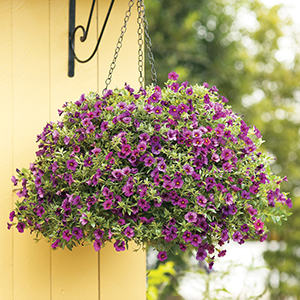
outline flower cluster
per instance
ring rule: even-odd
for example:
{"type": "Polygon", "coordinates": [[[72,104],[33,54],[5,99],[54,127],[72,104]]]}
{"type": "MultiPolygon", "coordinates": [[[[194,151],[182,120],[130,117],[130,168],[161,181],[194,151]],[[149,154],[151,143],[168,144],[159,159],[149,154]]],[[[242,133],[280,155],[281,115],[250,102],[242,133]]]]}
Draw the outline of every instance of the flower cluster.
{"type": "Polygon", "coordinates": [[[102,97],[95,93],[81,95],[79,101],[66,103],[60,111],[61,121],[47,124],[41,134],[37,136],[38,148],[35,162],[27,169],[17,170],[18,176],[12,178],[13,183],[21,186],[18,196],[22,198],[10,215],[9,228],[15,224],[18,231],[23,232],[27,228],[50,241],[53,248],[71,248],[84,242],[92,244],[97,252],[108,241],[114,242],[115,251],[124,251],[130,240],[139,245],[151,245],[159,251],[158,257],[161,261],[167,258],[167,251],[177,244],[183,252],[188,247],[196,249],[196,259],[206,261],[212,266],[215,256],[222,257],[227,252],[221,248],[223,244],[232,241],[242,244],[247,240],[258,239],[265,241],[268,230],[264,222],[269,219],[279,223],[290,214],[281,209],[282,204],[292,207],[290,198],[279,189],[280,182],[287,179],[274,176],[270,170],[271,157],[257,150],[262,142],[259,130],[254,126],[249,126],[226,105],[227,99],[218,94],[218,89],[207,84],[191,86],[186,82],[178,84],[178,74],[171,72],[165,87],[149,86],[136,91],[126,84],[124,89],[107,90],[102,97]]]}

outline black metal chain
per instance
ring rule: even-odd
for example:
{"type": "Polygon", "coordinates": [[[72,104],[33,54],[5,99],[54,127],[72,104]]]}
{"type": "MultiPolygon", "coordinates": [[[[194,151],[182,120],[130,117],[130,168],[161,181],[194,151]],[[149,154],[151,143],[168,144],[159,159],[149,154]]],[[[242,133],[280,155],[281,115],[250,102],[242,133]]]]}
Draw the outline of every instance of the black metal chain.
{"type": "Polygon", "coordinates": [[[151,39],[149,35],[148,28],[148,24],[147,19],[145,13],[145,8],[144,1],[142,0],[140,0],[142,4],[144,13],[144,26],[145,40],[148,51],[148,57],[149,63],[151,67],[151,78],[155,86],[157,83],[157,75],[154,63],[154,57],[152,51],[152,46],[151,39]]]}
{"type": "Polygon", "coordinates": [[[144,60],[143,45],[144,47],[143,35],[144,29],[143,31],[144,26],[143,22],[144,22],[145,13],[144,9],[142,5],[142,1],[140,0],[137,1],[137,6],[138,16],[137,21],[139,26],[137,31],[138,33],[138,47],[139,45],[138,54],[138,69],[140,76],[139,75],[139,80],[140,86],[143,86],[144,82],[144,76],[143,78],[144,68],[144,60]]]}
{"type": "MultiPolygon", "coordinates": [[[[143,74],[144,70],[144,53],[143,48],[144,44],[143,39],[143,32],[145,36],[145,41],[148,51],[148,58],[151,68],[151,77],[155,86],[157,82],[157,76],[156,71],[154,65],[154,57],[151,49],[152,45],[150,37],[148,31],[148,23],[145,14],[145,6],[143,0],[137,0],[137,4],[138,16],[137,21],[139,26],[137,31],[138,33],[138,43],[139,47],[138,54],[138,60],[139,82],[141,86],[143,86],[144,80],[143,74]]],[[[134,0],[130,0],[128,4],[129,8],[126,12],[124,20],[124,24],[121,29],[121,33],[117,43],[113,60],[111,64],[108,76],[105,82],[106,87],[103,91],[107,90],[109,85],[111,82],[113,72],[116,66],[116,62],[121,48],[125,32],[127,31],[127,24],[131,15],[131,9],[134,4],[134,0]]]]}
{"type": "Polygon", "coordinates": [[[116,66],[116,61],[118,57],[119,52],[122,46],[122,44],[125,32],[127,31],[127,24],[131,15],[131,11],[132,7],[134,4],[134,0],[130,0],[128,4],[129,7],[127,11],[126,12],[124,20],[124,24],[121,29],[121,33],[117,43],[115,51],[113,60],[110,66],[110,68],[108,76],[105,82],[106,87],[105,88],[104,90],[107,90],[108,87],[111,82],[113,72],[116,66]]]}

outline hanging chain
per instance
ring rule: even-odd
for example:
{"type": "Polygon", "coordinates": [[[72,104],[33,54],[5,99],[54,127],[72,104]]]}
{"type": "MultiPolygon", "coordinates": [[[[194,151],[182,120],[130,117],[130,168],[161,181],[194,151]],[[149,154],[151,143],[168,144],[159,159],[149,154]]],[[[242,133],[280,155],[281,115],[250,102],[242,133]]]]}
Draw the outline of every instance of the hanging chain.
{"type": "Polygon", "coordinates": [[[137,31],[138,33],[138,47],[139,45],[138,54],[138,70],[140,75],[139,76],[139,82],[141,87],[143,87],[144,81],[143,72],[144,74],[144,60],[143,45],[144,47],[143,35],[144,29],[143,31],[144,24],[143,24],[145,16],[145,13],[144,8],[142,5],[142,1],[140,0],[137,1],[137,6],[138,16],[137,21],[139,26],[137,31]]]}
{"type": "Polygon", "coordinates": [[[147,19],[145,13],[145,8],[144,1],[142,0],[140,0],[142,4],[144,13],[144,24],[145,40],[148,51],[148,57],[149,63],[151,67],[151,78],[155,86],[157,83],[157,75],[156,70],[154,64],[154,57],[152,51],[152,46],[151,39],[149,35],[148,28],[148,24],[147,19]]]}
{"type": "MultiPolygon", "coordinates": [[[[151,77],[155,86],[157,83],[157,76],[154,64],[154,57],[152,51],[152,46],[151,39],[148,32],[148,23],[145,14],[145,6],[143,0],[137,0],[137,4],[138,16],[137,20],[138,24],[138,44],[139,48],[138,53],[138,60],[139,82],[141,86],[143,86],[144,80],[143,74],[144,72],[144,55],[143,46],[144,48],[143,33],[148,52],[148,57],[149,63],[151,67],[151,77]]],[[[124,35],[127,30],[127,24],[131,15],[131,10],[134,4],[134,0],[130,0],[128,4],[129,8],[126,12],[124,20],[124,24],[121,29],[121,33],[117,43],[112,64],[111,62],[109,73],[105,83],[106,86],[103,92],[108,89],[109,84],[111,83],[112,77],[113,72],[116,66],[116,62],[121,48],[122,48],[124,35]]]]}
{"type": "Polygon", "coordinates": [[[117,43],[113,60],[110,66],[110,68],[108,76],[105,82],[106,87],[105,88],[104,90],[107,90],[108,87],[111,82],[113,72],[116,66],[116,62],[119,54],[120,49],[122,48],[122,44],[125,32],[127,31],[127,24],[131,15],[131,11],[132,7],[134,4],[134,0],[130,0],[128,4],[129,7],[127,11],[126,12],[124,20],[124,24],[121,29],[121,33],[117,43]]]}

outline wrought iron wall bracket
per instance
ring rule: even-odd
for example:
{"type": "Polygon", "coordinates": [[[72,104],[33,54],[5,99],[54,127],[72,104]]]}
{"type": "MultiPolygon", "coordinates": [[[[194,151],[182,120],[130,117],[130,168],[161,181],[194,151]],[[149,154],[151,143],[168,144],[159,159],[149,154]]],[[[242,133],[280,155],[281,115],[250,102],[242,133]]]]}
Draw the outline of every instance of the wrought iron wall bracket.
{"type": "Polygon", "coordinates": [[[111,2],[104,22],[98,39],[96,45],[92,54],[87,59],[83,60],[79,59],[76,55],[75,50],[75,35],[77,30],[81,28],[83,34],[80,38],[80,41],[83,42],[87,39],[88,34],[93,13],[95,5],[96,0],[93,0],[92,3],[90,13],[87,24],[86,29],[81,25],[75,27],[76,4],[76,0],[70,0],[69,5],[69,43],[69,47],[68,70],[68,77],[74,77],[74,71],[75,59],[81,63],[85,63],[91,60],[96,53],[101,41],[106,26],[113,7],[115,0],[111,0],[111,2]]]}

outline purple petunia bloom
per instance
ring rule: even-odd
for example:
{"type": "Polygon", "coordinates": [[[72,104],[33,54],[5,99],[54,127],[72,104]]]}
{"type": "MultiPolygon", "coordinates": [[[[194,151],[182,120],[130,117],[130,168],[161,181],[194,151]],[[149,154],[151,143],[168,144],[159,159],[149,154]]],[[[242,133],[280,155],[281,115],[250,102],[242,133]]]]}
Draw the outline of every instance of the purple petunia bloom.
{"type": "Polygon", "coordinates": [[[233,155],[231,150],[229,149],[224,149],[221,154],[221,159],[226,160],[224,161],[228,161],[233,155]]]}
{"type": "Polygon", "coordinates": [[[19,222],[16,227],[19,233],[23,233],[26,226],[25,223],[21,222],[19,222]]]}
{"type": "Polygon", "coordinates": [[[146,133],[143,133],[139,135],[140,140],[145,141],[143,142],[148,142],[150,140],[150,136],[146,133]]]}
{"type": "Polygon", "coordinates": [[[74,171],[76,171],[76,169],[78,165],[78,163],[73,159],[69,160],[66,162],[66,164],[68,169],[74,171]]]}
{"type": "Polygon", "coordinates": [[[108,122],[107,121],[103,121],[101,124],[100,128],[102,131],[103,132],[107,130],[108,128],[108,122]]]}
{"type": "Polygon", "coordinates": [[[40,205],[36,211],[37,216],[42,217],[45,212],[45,209],[41,206],[40,205]]]}
{"type": "Polygon", "coordinates": [[[95,251],[99,251],[100,250],[102,245],[102,241],[98,239],[96,239],[93,244],[93,246],[95,251]]]}
{"type": "Polygon", "coordinates": [[[191,87],[187,89],[186,92],[187,95],[192,95],[193,93],[193,88],[191,87]]]}
{"type": "Polygon", "coordinates": [[[9,215],[9,219],[12,223],[15,216],[15,211],[12,211],[9,215]]]}
{"type": "Polygon", "coordinates": [[[233,235],[233,241],[240,243],[244,242],[243,241],[243,235],[238,231],[236,231],[233,235]]]}
{"type": "Polygon", "coordinates": [[[103,206],[104,210],[107,210],[111,208],[113,204],[112,202],[113,201],[109,199],[107,200],[103,203],[103,206]]]}
{"type": "Polygon", "coordinates": [[[155,163],[155,159],[151,156],[149,156],[145,158],[144,161],[145,166],[149,167],[153,164],[155,163]]]}
{"type": "Polygon", "coordinates": [[[241,227],[241,231],[247,233],[249,231],[249,227],[245,222],[241,227]]]}
{"type": "Polygon", "coordinates": [[[147,146],[148,145],[144,142],[142,142],[138,144],[137,149],[139,152],[144,152],[146,150],[147,146]]]}
{"type": "Polygon", "coordinates": [[[93,165],[93,162],[91,157],[89,157],[85,160],[84,161],[84,167],[88,167],[93,165]]]}
{"type": "Polygon", "coordinates": [[[74,235],[77,239],[78,240],[82,238],[83,237],[83,233],[81,229],[77,227],[74,227],[72,231],[73,237],[74,235]]]}
{"type": "Polygon", "coordinates": [[[195,212],[188,212],[184,217],[187,222],[191,223],[195,223],[197,220],[197,213],[195,212]]]}
{"type": "Polygon", "coordinates": [[[197,234],[193,234],[192,236],[191,245],[195,247],[198,247],[202,241],[201,237],[197,234]]]}
{"type": "Polygon", "coordinates": [[[170,105],[169,108],[169,114],[170,114],[175,117],[179,116],[178,115],[177,106],[173,105],[170,105]]]}
{"type": "Polygon", "coordinates": [[[194,170],[194,168],[187,164],[186,164],[182,167],[183,169],[186,173],[188,175],[192,175],[192,174],[194,170]]]}
{"type": "Polygon", "coordinates": [[[161,151],[160,151],[162,147],[160,143],[154,145],[152,145],[151,149],[152,153],[156,155],[160,154],[161,151]]]}
{"type": "Polygon", "coordinates": [[[174,187],[175,188],[180,189],[182,186],[184,182],[183,181],[180,177],[176,177],[178,178],[173,179],[172,183],[174,187]]]}
{"type": "Polygon", "coordinates": [[[67,241],[71,241],[70,240],[72,237],[72,235],[69,230],[64,230],[63,233],[63,239],[67,241]]]}
{"type": "Polygon", "coordinates": [[[51,245],[52,248],[55,249],[59,246],[60,242],[60,239],[58,239],[54,241],[51,245]]]}
{"type": "Polygon", "coordinates": [[[200,195],[196,197],[197,199],[197,204],[202,207],[206,207],[207,199],[202,195],[200,195]]]}
{"type": "Polygon", "coordinates": [[[204,261],[207,256],[207,252],[204,248],[203,246],[199,246],[196,256],[196,259],[202,261],[204,261]]]}
{"type": "Polygon", "coordinates": [[[41,177],[37,176],[35,180],[35,184],[36,188],[40,187],[42,183],[41,177]]]}
{"type": "Polygon", "coordinates": [[[179,75],[174,71],[173,71],[168,74],[168,78],[171,80],[175,80],[176,81],[178,79],[179,75]]]}
{"type": "Polygon", "coordinates": [[[120,102],[116,105],[118,106],[120,110],[125,110],[127,106],[128,105],[124,102],[120,102]]]}
{"type": "Polygon", "coordinates": [[[96,229],[94,232],[95,239],[102,239],[103,235],[104,235],[104,231],[100,229],[96,229]]]}
{"type": "Polygon", "coordinates": [[[151,106],[153,105],[147,104],[144,106],[144,110],[149,114],[153,112],[153,108],[155,107],[151,106]]]}
{"type": "Polygon", "coordinates": [[[167,167],[164,161],[160,161],[157,165],[157,169],[161,172],[165,172],[164,173],[166,172],[166,167],[167,167]]]}
{"type": "Polygon", "coordinates": [[[157,256],[157,258],[161,261],[163,261],[167,259],[167,255],[166,251],[160,251],[157,256]]]}
{"type": "Polygon", "coordinates": [[[185,231],[183,235],[182,234],[182,239],[186,242],[191,242],[192,240],[192,235],[190,231],[185,231]]]}
{"type": "Polygon", "coordinates": [[[163,110],[163,108],[159,106],[155,106],[153,109],[153,112],[157,115],[158,115],[162,114],[163,110]]]}
{"type": "Polygon", "coordinates": [[[132,238],[134,235],[134,231],[131,227],[127,227],[124,231],[124,236],[125,234],[128,238],[132,238]]]}
{"type": "Polygon", "coordinates": [[[119,252],[122,251],[126,250],[125,249],[125,242],[120,240],[117,240],[114,244],[115,250],[119,252]]]}
{"type": "Polygon", "coordinates": [[[15,176],[12,176],[11,180],[15,187],[16,186],[18,182],[18,178],[17,180],[15,176]]]}

